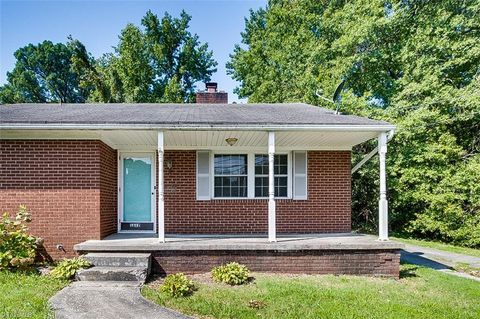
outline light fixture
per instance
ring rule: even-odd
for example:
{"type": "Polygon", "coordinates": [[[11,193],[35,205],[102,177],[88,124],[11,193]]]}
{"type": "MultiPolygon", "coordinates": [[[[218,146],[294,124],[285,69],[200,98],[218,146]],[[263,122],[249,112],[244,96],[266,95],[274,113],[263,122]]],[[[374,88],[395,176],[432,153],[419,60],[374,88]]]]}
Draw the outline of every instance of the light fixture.
{"type": "Polygon", "coordinates": [[[173,163],[171,159],[166,159],[165,161],[165,165],[169,171],[172,167],[173,165],[173,163]]]}
{"type": "Polygon", "coordinates": [[[233,146],[238,140],[238,138],[236,138],[230,137],[232,138],[228,138],[224,141],[226,141],[228,145],[233,146]]]}

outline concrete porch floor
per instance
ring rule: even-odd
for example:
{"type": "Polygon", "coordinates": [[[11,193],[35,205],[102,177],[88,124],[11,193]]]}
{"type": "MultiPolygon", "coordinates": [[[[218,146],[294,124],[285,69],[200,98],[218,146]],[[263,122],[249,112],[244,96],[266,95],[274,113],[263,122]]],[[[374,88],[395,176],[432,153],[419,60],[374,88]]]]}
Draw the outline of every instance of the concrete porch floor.
{"type": "Polygon", "coordinates": [[[378,241],[376,236],[350,233],[320,234],[309,234],[279,235],[276,242],[268,242],[266,237],[245,235],[168,235],[165,243],[159,242],[156,234],[141,234],[115,233],[102,240],[88,240],[73,246],[77,252],[107,251],[111,252],[130,251],[189,251],[212,250],[253,250],[276,251],[315,250],[396,250],[402,249],[403,245],[395,242],[385,241],[378,241]]]}

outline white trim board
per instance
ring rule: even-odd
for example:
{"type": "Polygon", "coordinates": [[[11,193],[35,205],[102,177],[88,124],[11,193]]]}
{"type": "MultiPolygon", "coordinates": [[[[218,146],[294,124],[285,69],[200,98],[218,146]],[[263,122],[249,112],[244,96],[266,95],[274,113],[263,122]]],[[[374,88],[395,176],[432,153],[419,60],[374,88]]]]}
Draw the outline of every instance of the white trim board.
{"type": "Polygon", "coordinates": [[[174,130],[197,131],[213,131],[217,130],[224,131],[236,130],[257,131],[345,131],[372,132],[388,132],[395,129],[396,125],[342,125],[338,124],[312,125],[230,125],[226,126],[210,124],[180,125],[156,124],[73,124],[71,123],[57,124],[44,123],[46,124],[25,123],[9,124],[0,124],[0,130],[5,129],[23,129],[27,130],[31,129],[52,130],[69,130],[73,129],[82,130],[174,130]]]}
{"type": "MultiPolygon", "coordinates": [[[[263,147],[251,147],[247,146],[237,147],[235,146],[231,147],[231,150],[225,148],[225,146],[170,146],[166,145],[164,150],[196,150],[222,152],[232,152],[243,153],[252,151],[255,152],[261,152],[268,153],[267,146],[263,147]]],[[[294,147],[286,147],[276,146],[276,153],[295,151],[303,151],[307,150],[314,151],[351,151],[353,147],[339,147],[335,146],[331,147],[319,147],[303,146],[299,146],[295,145],[294,147]]]]}

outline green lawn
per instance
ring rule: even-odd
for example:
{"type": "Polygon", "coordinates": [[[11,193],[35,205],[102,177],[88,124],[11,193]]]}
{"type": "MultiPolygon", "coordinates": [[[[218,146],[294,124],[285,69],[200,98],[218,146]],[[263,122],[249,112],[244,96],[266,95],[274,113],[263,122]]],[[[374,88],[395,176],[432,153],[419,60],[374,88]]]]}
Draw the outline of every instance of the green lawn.
{"type": "Polygon", "coordinates": [[[66,282],[60,281],[47,276],[41,276],[31,273],[30,274],[19,272],[14,273],[5,271],[0,273],[0,318],[53,318],[47,302],[50,297],[66,285],[66,282]]]}
{"type": "Polygon", "coordinates": [[[195,276],[191,277],[197,282],[198,290],[192,295],[185,298],[173,299],[157,292],[158,283],[153,283],[142,290],[143,295],[152,301],[190,315],[195,315],[201,318],[326,318],[389,318],[480,318],[480,283],[412,265],[402,265],[402,276],[401,280],[347,276],[301,276],[254,274],[255,278],[254,282],[245,286],[231,287],[224,284],[214,283],[204,277],[195,276]],[[248,306],[253,299],[265,307],[259,309],[254,309],[248,306]]]}
{"type": "Polygon", "coordinates": [[[391,240],[397,241],[402,243],[414,245],[435,249],[462,254],[478,257],[480,257],[480,249],[476,249],[458,246],[432,241],[427,241],[415,239],[410,239],[394,237],[391,237],[391,240]]]}

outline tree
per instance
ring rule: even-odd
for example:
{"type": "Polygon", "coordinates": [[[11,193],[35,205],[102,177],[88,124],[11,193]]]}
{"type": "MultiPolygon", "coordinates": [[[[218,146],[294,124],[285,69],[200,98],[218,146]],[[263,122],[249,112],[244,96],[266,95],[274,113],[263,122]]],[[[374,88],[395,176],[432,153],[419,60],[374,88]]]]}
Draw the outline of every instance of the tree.
{"type": "Polygon", "coordinates": [[[0,103],[13,103],[36,102],[42,103],[49,102],[56,102],[71,103],[84,102],[88,94],[88,90],[80,89],[78,76],[72,69],[71,57],[73,53],[70,47],[64,44],[60,43],[55,44],[50,41],[45,41],[36,45],[30,44],[17,50],[14,54],[17,61],[13,70],[7,73],[7,82],[4,86],[0,87],[0,103]]]}
{"type": "Polygon", "coordinates": [[[140,29],[132,24],[128,24],[121,32],[119,45],[115,49],[117,56],[111,56],[109,62],[111,67],[118,75],[119,80],[122,85],[122,94],[124,102],[150,102],[154,98],[151,89],[154,81],[153,76],[153,69],[150,64],[147,47],[145,46],[144,37],[140,29]]]}
{"type": "Polygon", "coordinates": [[[195,101],[195,82],[209,82],[211,75],[215,72],[217,63],[213,58],[213,52],[208,49],[208,44],[200,42],[198,36],[188,31],[191,17],[183,11],[177,19],[166,13],[161,20],[149,10],[141,21],[141,28],[130,23],[120,32],[118,45],[114,48],[114,52],[105,54],[99,58],[94,58],[80,41],[69,36],[67,44],[45,41],[37,45],[30,44],[16,51],[17,62],[13,71],[7,73],[8,83],[0,88],[0,103],[45,102],[62,102],[67,103],[92,102],[117,103],[126,102],[174,102],[179,103],[195,101]]]}
{"type": "Polygon", "coordinates": [[[183,11],[177,19],[166,13],[161,20],[149,10],[141,21],[141,28],[129,23],[122,31],[114,53],[105,55],[96,61],[76,40],[70,39],[71,46],[75,48],[74,68],[80,75],[83,88],[94,88],[89,100],[101,102],[193,102],[195,94],[195,83],[200,81],[207,82],[216,70],[212,51],[208,51],[208,45],[200,43],[198,36],[191,34],[188,30],[191,17],[183,11]]]}
{"type": "MultiPolygon", "coordinates": [[[[241,84],[235,91],[242,97],[248,97],[250,102],[279,102],[299,100],[326,107],[331,107],[317,96],[318,92],[329,96],[342,79],[346,79],[346,88],[343,94],[342,112],[387,120],[397,125],[398,131],[391,143],[387,165],[390,188],[391,228],[396,231],[406,231],[412,234],[480,247],[480,208],[477,197],[471,195],[474,190],[474,180],[480,180],[480,171],[473,168],[478,167],[480,144],[480,29],[478,25],[480,2],[472,0],[427,1],[413,0],[386,1],[382,0],[327,1],[305,0],[271,0],[265,9],[251,11],[242,34],[242,45],[237,45],[227,66],[229,74],[241,84]]],[[[356,227],[374,230],[376,226],[378,192],[372,185],[378,184],[378,162],[373,160],[353,176],[353,222],[356,227]]],[[[354,161],[373,148],[373,143],[367,143],[354,149],[354,161]]]]}

